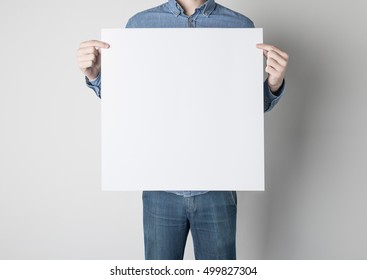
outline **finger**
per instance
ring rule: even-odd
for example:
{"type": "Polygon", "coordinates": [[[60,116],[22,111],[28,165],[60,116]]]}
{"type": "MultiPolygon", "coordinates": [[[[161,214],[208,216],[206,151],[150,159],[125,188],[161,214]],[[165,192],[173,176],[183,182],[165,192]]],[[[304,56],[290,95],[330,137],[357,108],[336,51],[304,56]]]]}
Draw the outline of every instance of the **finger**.
{"type": "Polygon", "coordinates": [[[276,85],[274,84],[279,84],[284,78],[284,72],[281,72],[277,70],[271,66],[267,66],[265,70],[266,73],[268,73],[268,79],[273,82],[270,84],[276,85]]]}
{"type": "Polygon", "coordinates": [[[270,65],[265,68],[265,72],[269,74],[269,79],[276,82],[273,83],[280,83],[278,82],[284,79],[284,72],[280,71],[279,71],[270,65]]]}
{"type": "Polygon", "coordinates": [[[287,53],[272,45],[264,44],[257,44],[256,47],[265,51],[274,51],[280,54],[282,57],[287,58],[288,56],[288,54],[287,53]]]}
{"type": "Polygon", "coordinates": [[[263,49],[263,54],[266,59],[268,56],[268,51],[264,50],[263,49]]]}
{"type": "Polygon", "coordinates": [[[267,66],[265,69],[265,72],[269,74],[269,75],[273,75],[273,76],[277,74],[278,71],[271,66],[267,66]]]}
{"type": "Polygon", "coordinates": [[[87,61],[79,63],[79,67],[82,69],[86,69],[92,67],[94,63],[91,61],[87,61]]]}
{"type": "Polygon", "coordinates": [[[278,61],[277,61],[272,58],[268,58],[267,62],[267,66],[270,66],[276,70],[280,72],[284,72],[285,68],[285,67],[278,63],[278,61]]]}
{"type": "Polygon", "coordinates": [[[281,66],[285,67],[287,64],[287,60],[278,53],[274,51],[269,51],[267,55],[267,58],[270,59],[270,58],[278,62],[281,66]]]}
{"type": "Polygon", "coordinates": [[[95,63],[97,61],[97,57],[93,54],[88,54],[90,55],[86,55],[79,57],[78,58],[78,62],[80,62],[91,61],[95,63]]]}
{"type": "Polygon", "coordinates": [[[96,40],[89,40],[91,41],[86,41],[81,43],[80,46],[80,48],[89,47],[105,48],[106,49],[110,47],[110,45],[108,43],[96,40]]]}
{"type": "Polygon", "coordinates": [[[256,47],[263,50],[270,51],[272,50],[282,52],[281,50],[276,47],[272,45],[266,44],[257,44],[256,47]]]}
{"type": "Polygon", "coordinates": [[[82,56],[86,54],[93,54],[97,56],[99,54],[98,50],[94,47],[86,47],[84,48],[79,48],[77,52],[78,56],[82,56]]]}

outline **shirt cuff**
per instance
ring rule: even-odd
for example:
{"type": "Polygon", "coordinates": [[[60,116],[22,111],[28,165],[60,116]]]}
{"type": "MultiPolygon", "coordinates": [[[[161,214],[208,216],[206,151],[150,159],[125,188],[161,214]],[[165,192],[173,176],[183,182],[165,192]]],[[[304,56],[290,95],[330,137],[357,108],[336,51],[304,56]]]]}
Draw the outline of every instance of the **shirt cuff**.
{"type": "Polygon", "coordinates": [[[268,80],[267,79],[264,83],[264,96],[265,100],[264,104],[265,106],[264,111],[267,112],[271,110],[279,101],[282,96],[284,95],[285,89],[285,80],[283,80],[283,82],[281,86],[278,90],[278,91],[273,93],[270,88],[268,84],[268,80]]]}
{"type": "Polygon", "coordinates": [[[85,76],[87,86],[93,90],[100,99],[101,97],[101,74],[99,73],[95,80],[90,80],[86,77],[85,76]]]}

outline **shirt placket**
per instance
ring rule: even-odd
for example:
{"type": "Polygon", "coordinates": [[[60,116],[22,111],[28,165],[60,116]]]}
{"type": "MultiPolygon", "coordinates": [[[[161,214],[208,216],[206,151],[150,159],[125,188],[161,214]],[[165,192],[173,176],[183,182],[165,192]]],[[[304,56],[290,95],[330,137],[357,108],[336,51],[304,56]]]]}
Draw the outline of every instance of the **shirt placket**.
{"type": "Polygon", "coordinates": [[[191,28],[196,28],[196,22],[197,18],[201,12],[201,10],[199,9],[197,9],[194,14],[188,17],[187,16],[188,22],[188,27],[191,28]]]}
{"type": "Polygon", "coordinates": [[[188,18],[188,24],[189,28],[195,28],[195,21],[193,17],[191,16],[189,17],[188,18]]]}

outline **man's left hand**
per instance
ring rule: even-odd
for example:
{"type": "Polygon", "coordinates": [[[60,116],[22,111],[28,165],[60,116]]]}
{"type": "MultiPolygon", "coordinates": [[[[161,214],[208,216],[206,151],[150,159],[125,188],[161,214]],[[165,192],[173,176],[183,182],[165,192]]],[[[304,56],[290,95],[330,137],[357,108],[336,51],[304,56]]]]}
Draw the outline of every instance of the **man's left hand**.
{"type": "Polygon", "coordinates": [[[264,44],[258,44],[256,48],[262,49],[266,58],[266,66],[265,70],[268,74],[268,83],[271,90],[274,93],[278,91],[282,85],[284,79],[289,57],[287,53],[272,45],[264,44]]]}

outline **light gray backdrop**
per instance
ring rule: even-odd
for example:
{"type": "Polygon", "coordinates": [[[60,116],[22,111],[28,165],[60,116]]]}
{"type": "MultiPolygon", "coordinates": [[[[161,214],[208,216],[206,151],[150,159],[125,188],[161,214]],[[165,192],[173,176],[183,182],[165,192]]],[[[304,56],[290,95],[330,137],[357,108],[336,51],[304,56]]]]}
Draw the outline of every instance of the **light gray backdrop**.
{"type": "MultiPolygon", "coordinates": [[[[100,101],[86,86],[76,64],[76,50],[81,41],[100,37],[100,28],[122,27],[133,13],[161,4],[164,0],[48,1],[2,0],[0,4],[0,211],[0,259],[143,259],[143,249],[141,192],[100,192],[100,101]]],[[[265,42],[274,44],[289,52],[291,58],[287,78],[287,93],[279,105],[270,113],[266,114],[266,180],[267,190],[263,193],[239,193],[238,234],[238,259],[367,259],[367,204],[366,161],[367,155],[366,108],[367,40],[364,34],[367,23],[365,2],[361,0],[347,1],[303,1],[281,0],[275,1],[223,0],[218,2],[247,15],[265,32],[265,42]]],[[[193,258],[192,245],[189,240],[186,257],[193,258]]]]}

